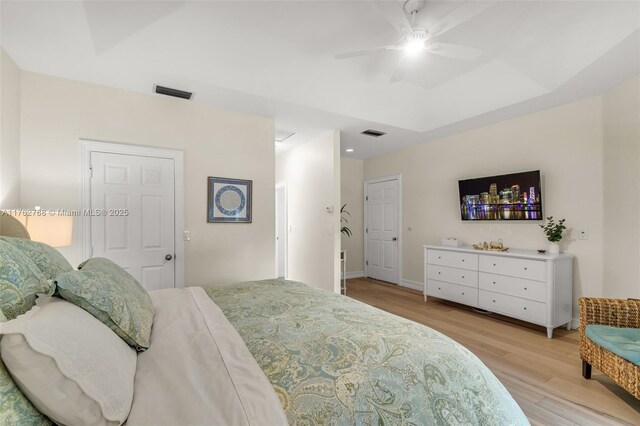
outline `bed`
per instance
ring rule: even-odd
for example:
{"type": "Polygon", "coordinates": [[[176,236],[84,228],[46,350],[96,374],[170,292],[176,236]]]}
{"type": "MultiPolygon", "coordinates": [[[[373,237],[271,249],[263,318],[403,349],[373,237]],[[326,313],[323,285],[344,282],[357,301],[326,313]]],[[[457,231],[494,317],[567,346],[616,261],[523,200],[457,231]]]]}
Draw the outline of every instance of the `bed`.
{"type": "Polygon", "coordinates": [[[254,404],[250,412],[263,411],[251,418],[264,419],[273,404],[280,405],[286,417],[285,423],[300,425],[393,425],[397,424],[430,425],[524,425],[528,422],[519,407],[495,376],[467,349],[438,332],[416,323],[390,314],[349,298],[288,280],[265,280],[212,287],[160,290],[150,292],[156,309],[150,349],[138,355],[134,400],[127,424],[238,424],[242,410],[231,409],[233,401],[220,401],[221,390],[239,386],[236,380],[248,377],[262,389],[255,395],[239,396],[245,405],[254,404]],[[220,335],[239,335],[236,348],[228,351],[228,360],[241,360],[241,372],[228,383],[208,389],[209,372],[222,362],[211,359],[217,352],[202,347],[210,332],[199,334],[207,321],[226,331],[211,336],[222,349],[233,345],[220,344],[220,335]],[[261,380],[262,372],[273,390],[266,388],[261,380]],[[158,375],[164,365],[172,366],[158,375]],[[246,347],[251,356],[241,355],[246,347]],[[218,422],[207,423],[215,415],[218,422]],[[225,411],[230,417],[219,417],[225,411]]]}
{"type": "Polygon", "coordinates": [[[480,360],[463,346],[434,330],[351,299],[296,282],[283,280],[266,280],[205,288],[207,293],[238,332],[278,395],[290,424],[406,424],[425,425],[458,424],[493,425],[520,425],[529,424],[521,410],[504,387],[480,360]]]}
{"type": "MultiPolygon", "coordinates": [[[[529,425],[522,411],[504,387],[482,362],[464,347],[435,330],[366,305],[360,302],[297,282],[284,280],[266,280],[217,286],[149,291],[154,310],[148,348],[138,353],[125,344],[126,349],[135,353],[135,374],[132,378],[132,400],[126,414],[126,425],[274,425],[285,424],[308,425],[529,425]]],[[[16,402],[24,399],[6,376],[0,378],[0,419],[9,424],[21,415],[30,414],[30,424],[49,424],[48,420],[26,402],[16,402]]],[[[3,324],[6,333],[12,326],[10,321],[3,324]]],[[[46,304],[31,309],[46,309],[46,304]]]]}

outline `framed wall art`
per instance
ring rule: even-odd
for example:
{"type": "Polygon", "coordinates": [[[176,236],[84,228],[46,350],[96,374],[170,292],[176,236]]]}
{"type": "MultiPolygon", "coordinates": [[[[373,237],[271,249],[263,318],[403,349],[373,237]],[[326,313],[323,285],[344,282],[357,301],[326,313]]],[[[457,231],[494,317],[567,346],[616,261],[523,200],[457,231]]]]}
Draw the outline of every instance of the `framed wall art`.
{"type": "Polygon", "coordinates": [[[252,205],[252,180],[246,180],[215,177],[208,177],[208,204],[207,221],[210,223],[252,223],[251,209],[252,205]]]}

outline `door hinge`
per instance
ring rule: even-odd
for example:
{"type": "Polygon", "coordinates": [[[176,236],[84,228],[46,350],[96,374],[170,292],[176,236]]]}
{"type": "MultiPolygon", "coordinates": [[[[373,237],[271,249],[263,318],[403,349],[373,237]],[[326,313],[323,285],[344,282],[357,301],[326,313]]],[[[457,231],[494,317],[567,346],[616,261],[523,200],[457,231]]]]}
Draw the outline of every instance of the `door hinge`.
{"type": "Polygon", "coordinates": [[[90,246],[89,249],[89,257],[93,257],[93,246],[90,246]]]}
{"type": "Polygon", "coordinates": [[[90,178],[93,178],[93,167],[91,164],[89,167],[90,174],[90,178]]]}
{"type": "Polygon", "coordinates": [[[368,261],[367,259],[366,263],[367,267],[369,265],[368,261]]]}
{"type": "Polygon", "coordinates": [[[366,201],[368,201],[368,196],[366,196],[366,201]]]}
{"type": "Polygon", "coordinates": [[[367,229],[366,227],[365,232],[368,233],[368,228],[367,229]]]}

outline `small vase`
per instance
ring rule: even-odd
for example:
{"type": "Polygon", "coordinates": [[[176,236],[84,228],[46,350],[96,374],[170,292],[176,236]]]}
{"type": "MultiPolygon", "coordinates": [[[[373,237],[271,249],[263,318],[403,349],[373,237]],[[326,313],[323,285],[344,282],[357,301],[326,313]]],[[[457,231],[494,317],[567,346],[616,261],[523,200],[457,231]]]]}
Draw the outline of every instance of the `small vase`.
{"type": "Polygon", "coordinates": [[[549,247],[548,253],[551,254],[559,254],[560,252],[560,247],[558,243],[552,242],[549,247]]]}

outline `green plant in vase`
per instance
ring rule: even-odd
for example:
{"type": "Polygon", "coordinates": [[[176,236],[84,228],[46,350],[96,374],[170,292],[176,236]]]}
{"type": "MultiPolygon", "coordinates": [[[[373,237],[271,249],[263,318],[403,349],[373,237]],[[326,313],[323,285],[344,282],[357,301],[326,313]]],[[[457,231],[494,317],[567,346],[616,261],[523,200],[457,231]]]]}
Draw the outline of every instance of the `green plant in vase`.
{"type": "Polygon", "coordinates": [[[558,243],[563,237],[563,233],[566,229],[565,223],[565,219],[561,219],[556,222],[553,216],[549,216],[545,224],[539,225],[543,230],[548,239],[551,243],[549,249],[549,254],[558,254],[560,248],[558,243]]]}
{"type": "Polygon", "coordinates": [[[347,237],[351,237],[352,235],[352,231],[345,225],[349,223],[348,222],[347,218],[343,215],[348,215],[350,218],[350,214],[346,209],[346,204],[347,206],[346,202],[341,208],[340,210],[341,218],[340,216],[341,226],[341,233],[346,235],[347,237]]]}

